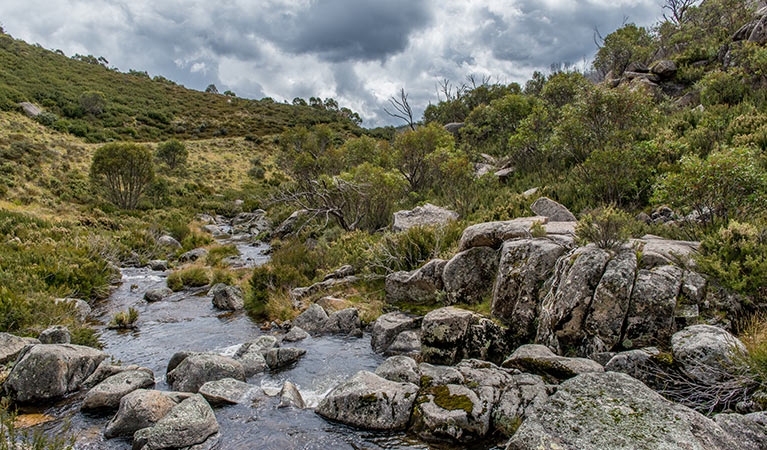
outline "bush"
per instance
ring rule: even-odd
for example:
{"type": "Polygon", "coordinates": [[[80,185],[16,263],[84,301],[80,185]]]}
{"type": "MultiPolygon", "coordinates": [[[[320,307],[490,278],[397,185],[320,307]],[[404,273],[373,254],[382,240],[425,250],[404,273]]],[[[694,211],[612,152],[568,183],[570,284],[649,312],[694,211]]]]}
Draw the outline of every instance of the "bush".
{"type": "Polygon", "coordinates": [[[265,314],[270,291],[274,288],[274,278],[270,267],[266,265],[254,268],[249,282],[249,293],[245,299],[244,306],[249,315],[255,318],[262,318],[265,314]]]}
{"type": "Polygon", "coordinates": [[[425,263],[432,259],[441,257],[451,253],[459,240],[465,225],[460,222],[456,221],[442,227],[415,227],[399,233],[387,233],[371,249],[370,267],[371,271],[384,274],[399,271],[409,271],[420,267],[425,263]]]}
{"type": "Polygon", "coordinates": [[[597,53],[593,64],[595,69],[605,75],[612,70],[614,77],[620,77],[631,62],[639,62],[643,63],[648,62],[653,50],[651,46],[653,39],[649,31],[643,27],[638,27],[634,24],[630,23],[610,34],[605,38],[603,44],[597,53]]]}
{"type": "Polygon", "coordinates": [[[230,256],[236,256],[240,254],[236,246],[231,244],[224,246],[220,246],[209,249],[209,252],[206,258],[206,263],[210,266],[214,266],[218,265],[221,261],[223,259],[230,256]]]}
{"type": "Polygon", "coordinates": [[[95,186],[105,193],[107,198],[116,205],[128,209],[135,209],[154,177],[154,171],[151,152],[145,147],[137,144],[123,143],[112,143],[100,147],[95,153],[90,171],[91,179],[95,186]]]}
{"type": "Polygon", "coordinates": [[[165,163],[172,169],[182,166],[186,163],[188,156],[188,151],[186,148],[185,144],[177,140],[174,139],[158,145],[156,156],[165,163]]]}
{"type": "Polygon", "coordinates": [[[589,243],[593,243],[600,248],[608,250],[615,250],[621,247],[627,243],[630,236],[628,226],[631,221],[630,216],[626,213],[617,209],[612,206],[608,206],[599,209],[592,213],[586,215],[577,223],[575,232],[578,242],[582,245],[589,243]]]}
{"type": "Polygon", "coordinates": [[[704,106],[710,106],[719,104],[736,105],[742,101],[746,93],[747,87],[740,79],[731,73],[719,71],[709,72],[696,86],[701,92],[701,101],[704,106]]]}
{"type": "Polygon", "coordinates": [[[108,324],[108,328],[113,329],[136,329],[136,322],[138,321],[139,315],[138,311],[135,308],[131,307],[128,310],[119,312],[114,315],[112,319],[108,324]]]}
{"type": "Polygon", "coordinates": [[[186,287],[200,287],[208,285],[210,282],[210,276],[207,270],[201,267],[190,267],[178,270],[170,274],[167,279],[167,284],[170,289],[174,291],[179,291],[186,287]]]}

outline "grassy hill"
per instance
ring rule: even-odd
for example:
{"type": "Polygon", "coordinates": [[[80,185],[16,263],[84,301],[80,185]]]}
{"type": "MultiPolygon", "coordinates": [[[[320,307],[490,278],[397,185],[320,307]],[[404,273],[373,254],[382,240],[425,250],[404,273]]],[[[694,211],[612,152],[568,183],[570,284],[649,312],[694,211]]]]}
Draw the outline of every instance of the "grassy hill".
{"type": "Polygon", "coordinates": [[[260,136],[277,133],[288,127],[330,123],[340,131],[359,134],[363,131],[346,116],[348,111],[276,103],[270,99],[250,100],[188,89],[162,77],[151,78],[143,72],[122,73],[106,67],[93,57],[69,58],[62,54],[14,39],[0,30],[0,110],[17,111],[19,102],[29,102],[39,105],[47,112],[40,120],[51,128],[83,138],[90,142],[103,142],[117,140],[156,141],[175,137],[181,139],[195,139],[228,136],[260,136]],[[104,101],[102,111],[94,114],[89,106],[83,107],[84,94],[100,93],[104,101]]]}

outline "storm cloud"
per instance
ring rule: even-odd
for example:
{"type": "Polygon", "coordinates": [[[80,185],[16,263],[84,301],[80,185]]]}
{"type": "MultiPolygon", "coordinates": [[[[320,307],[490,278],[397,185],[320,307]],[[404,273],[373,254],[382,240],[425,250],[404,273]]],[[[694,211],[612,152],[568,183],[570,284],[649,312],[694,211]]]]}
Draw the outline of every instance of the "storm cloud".
{"type": "Polygon", "coordinates": [[[279,101],[302,97],[335,97],[340,104],[358,111],[368,127],[396,123],[382,111],[389,97],[405,87],[418,114],[430,102],[437,102],[436,83],[445,78],[460,82],[468,75],[489,76],[500,82],[523,82],[536,70],[545,70],[551,63],[589,61],[595,53],[594,29],[606,34],[629,22],[651,26],[661,14],[660,0],[224,0],[215,3],[205,0],[5,0],[0,3],[0,24],[15,37],[72,55],[76,53],[103,56],[121,70],[135,69],[166,77],[193,89],[203,89],[211,83],[250,99],[269,96],[279,101]]]}

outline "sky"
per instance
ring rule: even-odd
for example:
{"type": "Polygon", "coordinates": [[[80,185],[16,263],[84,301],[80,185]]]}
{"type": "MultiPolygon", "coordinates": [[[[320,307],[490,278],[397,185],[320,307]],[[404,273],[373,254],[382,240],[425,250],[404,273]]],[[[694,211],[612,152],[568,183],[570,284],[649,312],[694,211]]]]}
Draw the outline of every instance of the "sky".
{"type": "Polygon", "coordinates": [[[383,112],[389,98],[405,88],[418,119],[429,102],[438,102],[438,83],[446,78],[454,84],[464,83],[469,75],[504,83],[526,81],[535,70],[545,70],[553,63],[581,64],[592,59],[595,52],[594,29],[605,35],[627,22],[650,26],[660,18],[662,0],[191,0],[1,0],[0,23],[12,36],[71,56],[77,53],[102,56],[123,72],[132,69],[163,76],[198,91],[211,84],[245,98],[271,97],[278,101],[312,97],[331,98],[359,113],[367,127],[400,123],[383,112]]]}

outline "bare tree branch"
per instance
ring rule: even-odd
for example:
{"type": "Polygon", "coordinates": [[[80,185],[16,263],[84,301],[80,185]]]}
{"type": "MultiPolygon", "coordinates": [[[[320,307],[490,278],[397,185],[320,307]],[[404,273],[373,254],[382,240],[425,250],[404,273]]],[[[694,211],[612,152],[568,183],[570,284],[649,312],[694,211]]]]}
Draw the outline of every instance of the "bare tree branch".
{"type": "Polygon", "coordinates": [[[414,118],[412,109],[408,102],[408,96],[403,87],[400,92],[399,98],[393,96],[389,100],[394,112],[391,111],[386,108],[383,109],[388,115],[405,121],[412,131],[416,131],[416,124],[414,118]]]}

